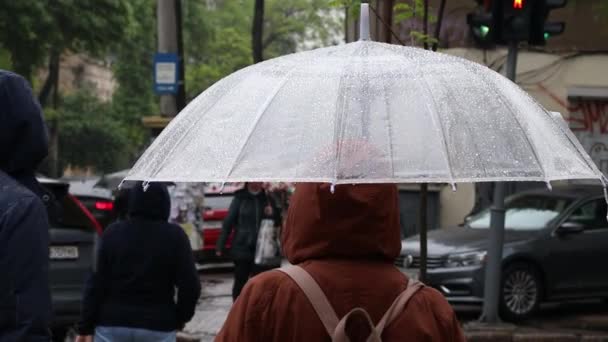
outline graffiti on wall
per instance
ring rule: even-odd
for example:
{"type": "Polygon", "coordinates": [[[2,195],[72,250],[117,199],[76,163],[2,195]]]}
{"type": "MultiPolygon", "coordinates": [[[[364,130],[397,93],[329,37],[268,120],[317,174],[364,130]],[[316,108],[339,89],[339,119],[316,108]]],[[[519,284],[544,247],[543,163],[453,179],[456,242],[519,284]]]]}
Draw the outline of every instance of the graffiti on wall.
{"type": "Polygon", "coordinates": [[[566,118],[570,128],[602,172],[608,176],[608,99],[588,99],[582,98],[571,101],[565,100],[559,97],[543,86],[539,85],[540,90],[549,96],[562,107],[560,112],[569,114],[566,118]]]}

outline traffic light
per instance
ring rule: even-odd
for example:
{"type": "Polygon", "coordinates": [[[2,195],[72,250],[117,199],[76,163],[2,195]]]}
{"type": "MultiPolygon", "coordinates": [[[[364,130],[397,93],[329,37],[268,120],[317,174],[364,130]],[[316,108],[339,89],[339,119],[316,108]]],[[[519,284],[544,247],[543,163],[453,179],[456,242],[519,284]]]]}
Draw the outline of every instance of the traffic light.
{"type": "Polygon", "coordinates": [[[530,36],[530,31],[535,4],[543,0],[493,0],[493,16],[498,22],[498,36],[497,42],[502,44],[514,41],[527,41],[530,36]]]}
{"type": "Polygon", "coordinates": [[[544,45],[550,37],[563,33],[565,26],[565,22],[546,22],[547,18],[551,10],[565,7],[567,3],[567,0],[538,0],[538,3],[534,10],[531,25],[531,30],[529,40],[529,44],[534,45],[544,45]]]}
{"type": "Polygon", "coordinates": [[[495,23],[492,17],[491,4],[491,0],[476,0],[478,5],[474,12],[467,14],[467,23],[469,26],[470,31],[476,43],[481,46],[488,47],[495,44],[495,23]]]}
{"type": "Polygon", "coordinates": [[[475,0],[478,5],[475,11],[467,15],[467,22],[473,37],[479,45],[486,47],[496,44],[507,44],[513,41],[526,41],[531,45],[544,45],[549,38],[562,33],[565,27],[564,22],[545,22],[551,10],[564,7],[568,0],[475,0]]]}

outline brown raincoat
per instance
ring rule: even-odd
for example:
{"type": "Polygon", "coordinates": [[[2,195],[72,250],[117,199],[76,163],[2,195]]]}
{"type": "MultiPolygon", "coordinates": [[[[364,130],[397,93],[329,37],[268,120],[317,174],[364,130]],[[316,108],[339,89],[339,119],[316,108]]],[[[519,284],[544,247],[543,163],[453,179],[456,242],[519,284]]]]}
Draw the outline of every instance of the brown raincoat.
{"type": "MultiPolygon", "coordinates": [[[[292,264],[298,264],[311,274],[323,291],[340,318],[355,307],[364,307],[376,324],[396,297],[406,288],[408,278],[392,265],[400,250],[400,233],[397,189],[395,185],[338,185],[332,195],[328,184],[298,184],[290,207],[285,230],[282,237],[284,254],[292,264]]],[[[300,341],[331,341],[329,336],[306,296],[292,279],[282,272],[270,271],[261,274],[250,280],[234,305],[215,341],[273,341],[277,342],[300,341]]],[[[465,341],[463,333],[451,307],[440,293],[426,286],[412,297],[400,316],[387,326],[382,335],[383,341],[465,341]]],[[[370,329],[358,319],[351,319],[347,325],[347,331],[353,342],[365,340],[370,329]]]]}

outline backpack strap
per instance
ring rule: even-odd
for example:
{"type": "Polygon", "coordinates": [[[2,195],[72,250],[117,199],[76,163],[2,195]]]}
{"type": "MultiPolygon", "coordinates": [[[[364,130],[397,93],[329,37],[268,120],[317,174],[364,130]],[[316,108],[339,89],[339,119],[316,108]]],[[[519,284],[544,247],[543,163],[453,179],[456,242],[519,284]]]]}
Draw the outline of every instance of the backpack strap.
{"type": "Polygon", "coordinates": [[[350,317],[354,315],[359,315],[364,317],[370,329],[370,334],[366,340],[366,342],[381,342],[381,330],[380,333],[374,325],[372,320],[367,311],[360,307],[353,309],[349,312],[341,319],[332,335],[332,342],[351,342],[346,332],[346,325],[350,317]]]}
{"type": "Polygon", "coordinates": [[[327,298],[318,284],[310,274],[302,268],[296,265],[292,265],[278,269],[292,278],[301,289],[309,300],[332,340],[336,342],[350,342],[345,330],[349,318],[353,315],[360,315],[364,316],[369,325],[371,332],[370,336],[367,338],[367,342],[380,342],[382,333],[385,327],[389,325],[402,311],[413,295],[425,285],[421,282],[410,279],[406,288],[393,302],[376,327],[373,322],[367,311],[362,308],[354,308],[349,312],[340,320],[327,298]]]}
{"type": "Polygon", "coordinates": [[[302,268],[296,265],[292,265],[278,269],[277,270],[286,274],[292,278],[301,289],[309,300],[328,333],[332,337],[339,322],[338,316],[325,295],[319,286],[317,282],[313,279],[311,275],[302,268]]]}
{"type": "Polygon", "coordinates": [[[395,299],[390,308],[386,311],[384,315],[376,327],[377,332],[381,335],[385,327],[389,325],[393,320],[399,316],[404,309],[406,305],[415,293],[419,290],[424,287],[424,284],[416,280],[409,279],[407,288],[395,299]]]}

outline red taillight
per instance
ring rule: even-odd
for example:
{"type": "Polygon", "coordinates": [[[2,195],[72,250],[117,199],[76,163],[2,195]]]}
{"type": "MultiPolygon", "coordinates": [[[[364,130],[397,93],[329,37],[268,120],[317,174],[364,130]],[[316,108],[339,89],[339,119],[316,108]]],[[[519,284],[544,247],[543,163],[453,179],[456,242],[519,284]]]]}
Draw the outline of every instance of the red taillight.
{"type": "Polygon", "coordinates": [[[114,203],[111,201],[98,201],[96,202],[95,203],[95,207],[97,210],[106,211],[112,211],[114,207],[114,203]]]}
{"type": "Polygon", "coordinates": [[[524,3],[523,5],[524,0],[513,0],[513,9],[523,9],[523,7],[524,3]]]}

